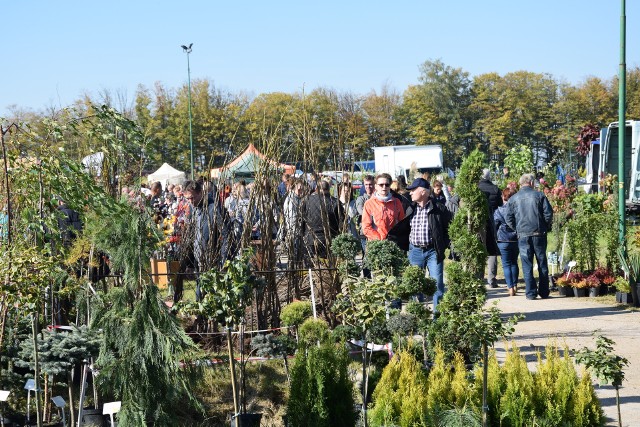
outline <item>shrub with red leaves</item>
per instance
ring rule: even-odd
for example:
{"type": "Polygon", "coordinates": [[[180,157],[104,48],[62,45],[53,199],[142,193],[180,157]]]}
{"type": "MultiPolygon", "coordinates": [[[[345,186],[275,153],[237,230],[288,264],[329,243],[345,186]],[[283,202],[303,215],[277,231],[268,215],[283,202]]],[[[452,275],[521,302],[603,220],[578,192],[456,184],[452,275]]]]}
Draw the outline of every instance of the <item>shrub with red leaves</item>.
{"type": "Polygon", "coordinates": [[[578,143],[576,147],[576,151],[580,154],[584,156],[588,154],[590,150],[591,142],[599,138],[600,132],[600,128],[592,124],[588,124],[583,126],[581,130],[577,139],[578,143]]]}

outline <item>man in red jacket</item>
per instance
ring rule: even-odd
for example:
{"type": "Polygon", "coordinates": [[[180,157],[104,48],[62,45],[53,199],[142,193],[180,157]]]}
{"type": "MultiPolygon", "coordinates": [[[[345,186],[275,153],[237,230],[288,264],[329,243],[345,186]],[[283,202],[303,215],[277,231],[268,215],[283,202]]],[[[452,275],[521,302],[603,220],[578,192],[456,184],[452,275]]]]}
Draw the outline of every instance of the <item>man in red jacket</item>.
{"type": "Polygon", "coordinates": [[[391,188],[392,178],[388,173],[383,173],[376,176],[375,181],[375,193],[365,202],[362,214],[362,230],[368,241],[375,240],[385,240],[390,229],[392,228],[406,216],[401,202],[391,194],[391,188]]]}

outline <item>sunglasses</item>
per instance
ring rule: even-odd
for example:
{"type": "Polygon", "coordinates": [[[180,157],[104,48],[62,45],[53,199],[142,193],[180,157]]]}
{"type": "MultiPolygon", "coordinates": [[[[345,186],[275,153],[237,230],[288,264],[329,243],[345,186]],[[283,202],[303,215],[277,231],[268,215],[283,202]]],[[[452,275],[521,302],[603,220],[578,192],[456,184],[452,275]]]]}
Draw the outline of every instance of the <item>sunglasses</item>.
{"type": "Polygon", "coordinates": [[[388,183],[378,183],[377,185],[381,187],[390,187],[390,184],[388,183]]]}

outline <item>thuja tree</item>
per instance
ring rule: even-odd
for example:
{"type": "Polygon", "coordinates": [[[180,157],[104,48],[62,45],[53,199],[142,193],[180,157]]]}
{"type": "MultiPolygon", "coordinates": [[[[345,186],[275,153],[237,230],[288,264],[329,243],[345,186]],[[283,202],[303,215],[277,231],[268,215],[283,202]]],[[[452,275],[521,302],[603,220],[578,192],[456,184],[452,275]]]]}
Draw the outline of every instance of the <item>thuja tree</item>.
{"type": "MultiPolygon", "coordinates": [[[[448,289],[439,308],[440,315],[429,330],[429,343],[432,350],[441,344],[447,360],[451,360],[458,351],[467,363],[479,361],[482,354],[484,358],[483,383],[485,388],[484,399],[486,399],[488,347],[501,337],[506,336],[513,332],[513,326],[517,320],[517,316],[504,323],[500,317],[500,311],[496,306],[485,310],[486,292],[482,279],[487,257],[487,252],[484,244],[487,240],[487,233],[494,232],[488,221],[489,210],[486,198],[477,186],[482,171],[484,155],[476,149],[462,164],[456,183],[456,187],[461,198],[461,205],[449,228],[453,246],[460,259],[447,266],[448,289]]],[[[486,422],[486,405],[483,405],[483,416],[486,422]]]]}
{"type": "Polygon", "coordinates": [[[487,253],[484,243],[486,239],[487,221],[489,213],[486,197],[478,187],[478,182],[481,176],[484,162],[484,154],[476,149],[463,162],[456,180],[456,191],[461,200],[460,207],[449,227],[449,234],[454,249],[459,258],[464,270],[479,275],[483,273],[487,257],[487,253]]]}
{"type": "Polygon", "coordinates": [[[300,345],[292,368],[289,398],[287,409],[288,424],[295,427],[318,427],[341,426],[347,427],[355,425],[355,417],[353,411],[353,385],[349,377],[349,372],[348,368],[350,361],[344,341],[338,344],[334,343],[330,337],[327,324],[322,320],[308,319],[300,329],[300,345]]]}

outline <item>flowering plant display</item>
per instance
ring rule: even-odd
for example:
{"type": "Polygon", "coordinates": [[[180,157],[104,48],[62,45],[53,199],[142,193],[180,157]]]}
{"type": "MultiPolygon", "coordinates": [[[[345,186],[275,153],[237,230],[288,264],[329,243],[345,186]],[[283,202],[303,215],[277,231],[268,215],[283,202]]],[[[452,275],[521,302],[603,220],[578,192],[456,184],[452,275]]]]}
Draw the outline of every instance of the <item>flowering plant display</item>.
{"type": "Polygon", "coordinates": [[[164,218],[162,221],[158,223],[158,229],[161,231],[164,238],[157,243],[158,248],[155,252],[154,255],[156,259],[166,259],[174,256],[177,252],[177,245],[180,239],[176,229],[174,226],[177,222],[176,215],[172,215],[164,218]]]}
{"type": "Polygon", "coordinates": [[[567,217],[570,217],[572,213],[571,205],[577,193],[576,179],[571,176],[567,176],[564,184],[558,179],[553,187],[545,187],[544,190],[545,195],[549,201],[553,209],[554,213],[558,213],[563,212],[567,214],[567,217]]]}
{"type": "Polygon", "coordinates": [[[585,283],[586,287],[591,288],[596,288],[600,286],[601,285],[601,281],[599,277],[594,273],[591,274],[585,277],[585,283]]]}
{"type": "Polygon", "coordinates": [[[601,284],[609,285],[613,284],[616,278],[614,274],[608,269],[604,267],[598,267],[593,273],[598,279],[599,280],[601,284]]]}

